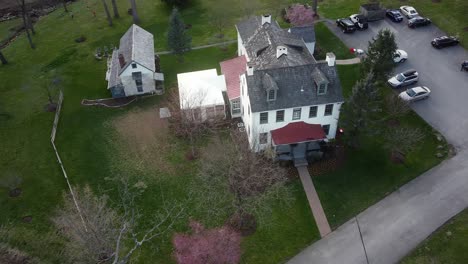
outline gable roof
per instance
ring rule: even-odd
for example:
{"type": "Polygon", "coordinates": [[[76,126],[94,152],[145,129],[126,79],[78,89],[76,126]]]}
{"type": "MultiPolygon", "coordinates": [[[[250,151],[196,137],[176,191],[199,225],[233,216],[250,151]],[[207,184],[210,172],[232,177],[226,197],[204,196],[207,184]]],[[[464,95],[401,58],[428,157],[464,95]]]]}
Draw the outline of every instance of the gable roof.
{"type": "Polygon", "coordinates": [[[290,123],[285,126],[271,131],[272,140],[275,145],[291,144],[310,141],[317,140],[325,139],[326,135],[321,125],[317,124],[309,124],[301,121],[299,122],[294,122],[290,123]]]}
{"type": "Polygon", "coordinates": [[[342,93],[340,81],[338,77],[337,71],[335,66],[330,66],[325,62],[319,62],[319,63],[290,67],[279,68],[254,71],[254,75],[246,76],[248,90],[252,112],[260,112],[297,107],[308,106],[340,102],[344,101],[342,93]],[[322,73],[329,82],[326,94],[318,96],[313,71],[322,73]],[[271,83],[263,81],[266,74],[270,75],[273,79],[278,88],[276,100],[272,101],[267,101],[266,91],[271,83]]]}
{"type": "Polygon", "coordinates": [[[120,40],[119,53],[123,55],[126,63],[124,67],[121,68],[121,70],[125,69],[132,61],[134,61],[154,72],[155,70],[155,66],[154,57],[155,53],[154,48],[154,36],[149,32],[145,30],[137,25],[133,24],[122,37],[120,40]]]}
{"type": "Polygon", "coordinates": [[[281,28],[276,21],[262,25],[260,17],[253,17],[237,24],[236,27],[246,51],[251,64],[257,69],[265,69],[285,67],[303,65],[316,62],[314,58],[309,52],[304,41],[301,37],[290,33],[286,30],[281,29],[281,28]],[[287,47],[287,56],[276,57],[277,47],[282,46],[287,47]]]}
{"type": "Polygon", "coordinates": [[[232,100],[240,97],[240,75],[246,71],[246,67],[247,61],[245,56],[240,56],[233,59],[227,60],[220,63],[221,69],[222,74],[225,76],[226,82],[227,93],[229,100],[232,100]]]}
{"type": "Polygon", "coordinates": [[[311,26],[293,27],[289,30],[292,34],[297,36],[304,40],[304,42],[309,43],[315,42],[316,40],[314,27],[312,24],[311,26]]]}

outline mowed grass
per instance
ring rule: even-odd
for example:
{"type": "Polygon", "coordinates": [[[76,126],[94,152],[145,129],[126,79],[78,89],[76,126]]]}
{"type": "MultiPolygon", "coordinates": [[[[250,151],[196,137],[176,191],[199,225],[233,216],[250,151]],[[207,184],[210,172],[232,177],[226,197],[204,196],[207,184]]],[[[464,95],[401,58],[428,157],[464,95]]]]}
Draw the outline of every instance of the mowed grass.
{"type": "MultiPolygon", "coordinates": [[[[444,0],[440,1],[426,0],[409,0],[402,2],[403,1],[382,0],[381,3],[385,8],[398,8],[403,5],[409,5],[415,7],[420,14],[421,15],[430,18],[436,25],[449,34],[459,36],[462,44],[465,48],[468,48],[468,21],[467,17],[468,11],[468,1],[462,0],[444,0]]],[[[359,13],[359,6],[363,3],[367,3],[370,1],[364,0],[327,0],[319,3],[319,13],[326,18],[334,19],[348,16],[355,13],[359,13]]]]}
{"type": "MultiPolygon", "coordinates": [[[[173,137],[168,138],[169,150],[158,153],[173,170],[155,169],[151,166],[142,166],[138,156],[125,149],[113,123],[131,113],[151,110],[156,114],[159,106],[164,104],[165,97],[151,97],[121,109],[110,109],[80,106],[80,100],[109,97],[105,81],[106,61],[96,61],[93,56],[95,48],[116,45],[121,36],[131,24],[131,17],[126,15],[127,1],[119,0],[121,19],[115,20],[112,28],[107,26],[100,1],[78,1],[70,6],[74,19],[60,9],[43,18],[36,25],[37,34],[34,39],[38,49],[31,50],[24,35],[19,37],[12,45],[2,50],[11,63],[5,66],[0,65],[0,139],[2,143],[0,150],[0,179],[7,174],[19,175],[23,180],[21,187],[24,193],[18,198],[8,198],[6,189],[0,188],[0,225],[7,224],[15,229],[9,242],[46,263],[62,263],[59,253],[63,241],[55,235],[55,231],[50,221],[55,209],[62,203],[62,194],[68,190],[50,144],[50,131],[55,114],[44,111],[47,95],[45,88],[53,78],[60,78],[59,87],[64,90],[65,97],[57,135],[56,144],[72,184],[76,186],[90,185],[97,194],[108,194],[115,198],[116,182],[109,180],[117,176],[125,176],[143,181],[147,187],[138,201],[138,207],[147,219],[140,224],[141,229],[147,226],[152,214],[160,208],[164,199],[186,203],[187,216],[174,226],[173,232],[186,232],[189,217],[211,226],[221,226],[225,221],[210,219],[193,209],[194,205],[187,201],[191,181],[198,170],[198,163],[186,161],[187,142],[173,137]],[[82,35],[88,38],[86,42],[78,44],[73,40],[82,35]],[[33,223],[24,223],[21,219],[25,216],[33,216],[33,223]],[[91,10],[96,10],[98,16],[94,18],[91,10]]],[[[380,174],[382,179],[373,176],[378,169],[377,165],[368,174],[366,168],[371,162],[350,164],[355,159],[376,155],[372,150],[373,145],[350,159],[346,168],[357,172],[349,173],[345,169],[317,178],[319,192],[327,214],[334,227],[344,221],[404,182],[433,165],[435,161],[430,158],[424,165],[417,159],[413,170],[387,165],[397,174],[380,174]],[[372,180],[372,184],[380,184],[375,191],[365,194],[369,190],[365,180],[372,180]],[[342,207],[340,199],[350,199],[342,207]],[[336,191],[343,192],[343,196],[336,196],[336,191]],[[352,182],[351,174],[358,179],[352,182]]],[[[274,203],[267,205],[274,208],[269,225],[259,227],[254,235],[245,239],[242,245],[244,251],[242,261],[246,263],[275,263],[285,261],[319,238],[306,198],[299,181],[295,180],[290,183],[294,192],[292,204],[288,207],[274,203]]],[[[218,68],[220,61],[236,56],[235,44],[220,48],[212,48],[192,51],[185,55],[183,64],[171,55],[161,55],[161,63],[165,76],[167,89],[172,89],[176,83],[176,74],[182,72],[218,68]]],[[[157,50],[165,49],[165,34],[169,10],[158,1],[143,1],[138,3],[143,26],[154,33],[157,50]]],[[[205,1],[198,1],[193,9],[184,9],[182,14],[187,23],[191,23],[194,40],[194,45],[211,43],[215,31],[206,14],[207,10],[200,5],[205,1]]],[[[136,263],[173,263],[171,233],[144,246],[136,263]]],[[[359,66],[338,66],[345,95],[359,77],[359,66]]],[[[380,152],[375,158],[377,164],[385,163],[385,153],[380,152]]],[[[339,53],[341,45],[332,51],[339,53]]]]}
{"type": "Polygon", "coordinates": [[[468,236],[468,209],[466,209],[450,220],[443,226],[423,242],[408,256],[400,263],[404,264],[419,264],[442,263],[468,263],[468,242],[467,244],[468,236]]]}
{"type": "Polygon", "coordinates": [[[356,57],[348,51],[350,50],[340,41],[338,37],[334,35],[324,23],[320,22],[315,24],[316,43],[315,50],[315,57],[317,60],[321,60],[325,59],[327,52],[333,52],[337,59],[348,59],[356,57]]]}

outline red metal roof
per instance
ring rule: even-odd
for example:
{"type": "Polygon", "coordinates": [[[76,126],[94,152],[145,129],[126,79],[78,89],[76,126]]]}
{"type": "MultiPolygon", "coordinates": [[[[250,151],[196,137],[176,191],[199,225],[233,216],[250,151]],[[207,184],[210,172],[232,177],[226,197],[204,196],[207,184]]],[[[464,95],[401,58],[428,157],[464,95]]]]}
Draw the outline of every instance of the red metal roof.
{"type": "Polygon", "coordinates": [[[281,128],[271,131],[272,139],[275,145],[291,144],[303,142],[310,141],[325,139],[326,137],[325,133],[321,125],[317,124],[309,124],[302,121],[298,122],[290,123],[289,124],[281,128]]]}
{"type": "Polygon", "coordinates": [[[240,97],[240,75],[246,71],[246,58],[244,55],[228,60],[224,61],[220,63],[222,73],[225,77],[227,89],[228,98],[231,100],[240,97]]]}

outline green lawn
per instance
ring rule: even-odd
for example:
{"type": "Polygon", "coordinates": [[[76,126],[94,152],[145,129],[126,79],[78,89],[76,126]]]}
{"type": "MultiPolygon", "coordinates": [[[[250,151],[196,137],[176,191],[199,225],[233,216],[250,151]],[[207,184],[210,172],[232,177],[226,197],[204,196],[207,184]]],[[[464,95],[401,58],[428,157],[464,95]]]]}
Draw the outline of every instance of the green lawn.
{"type": "Polygon", "coordinates": [[[417,264],[462,263],[468,263],[468,214],[468,208],[449,221],[443,226],[423,242],[408,256],[400,263],[404,264],[417,264]]]}
{"type": "MultiPolygon", "coordinates": [[[[89,11],[84,1],[77,2],[70,6],[74,14],[74,19],[59,10],[40,20],[36,25],[37,34],[34,38],[37,49],[31,50],[24,35],[2,51],[11,63],[5,66],[0,65],[0,158],[0,179],[7,174],[21,175],[23,194],[18,198],[8,198],[6,189],[0,188],[0,225],[7,224],[15,228],[9,242],[45,262],[61,263],[60,255],[61,239],[55,235],[50,219],[53,212],[62,202],[62,194],[67,188],[51,147],[49,137],[54,115],[43,110],[48,98],[44,88],[52,78],[59,77],[65,97],[56,142],[59,151],[73,185],[89,184],[97,193],[101,194],[115,188],[115,183],[107,179],[123,174],[144,181],[147,187],[138,204],[144,215],[149,217],[161,204],[161,195],[179,201],[186,201],[190,182],[197,170],[199,164],[185,161],[184,154],[188,150],[187,142],[169,136],[170,149],[156,152],[155,158],[161,157],[172,170],[170,172],[148,166],[142,166],[138,156],[127,154],[112,124],[132,112],[144,111],[157,108],[165,97],[154,97],[143,100],[123,109],[108,109],[80,106],[82,98],[98,98],[109,97],[105,80],[106,62],[94,60],[93,54],[96,48],[115,45],[131,23],[131,18],[124,13],[128,1],[118,0],[123,18],[114,21],[115,25],[111,28],[107,26],[99,0],[89,0],[89,11]],[[73,40],[83,34],[87,39],[85,43],[77,44],[73,40]],[[20,220],[25,216],[33,216],[33,223],[24,223],[20,220]],[[91,12],[97,9],[98,17],[94,19],[91,12]]],[[[350,158],[346,168],[353,171],[339,171],[316,179],[326,212],[335,227],[401,184],[437,162],[432,158],[421,155],[424,149],[430,154],[433,143],[430,139],[428,145],[413,155],[407,168],[386,164],[385,153],[372,152],[373,145],[350,158]],[[388,173],[377,173],[378,166],[374,164],[369,173],[364,168],[372,161],[389,169],[388,173]],[[352,163],[361,157],[369,157],[375,160],[352,163]],[[369,191],[368,182],[376,185],[376,191],[369,191]],[[426,163],[422,163],[422,157],[428,158],[426,163]]],[[[243,263],[276,263],[288,259],[319,237],[299,181],[295,180],[290,183],[294,191],[292,204],[289,208],[275,202],[270,205],[274,209],[268,226],[260,226],[254,235],[245,239],[243,243],[243,263]]],[[[176,73],[219,67],[219,61],[235,56],[236,44],[224,48],[214,48],[192,51],[186,55],[183,63],[179,63],[172,55],[161,55],[162,68],[166,78],[166,88],[172,87],[176,80],[176,73]]],[[[169,12],[160,1],[139,1],[139,9],[143,27],[148,28],[155,34],[157,49],[165,49],[166,20],[169,12]]],[[[207,12],[201,4],[207,2],[200,0],[195,8],[183,10],[182,14],[187,23],[191,23],[194,45],[210,43],[216,31],[208,21],[207,12]]],[[[170,235],[143,247],[138,263],[146,263],[150,260],[157,263],[172,263],[170,235]],[[161,249],[155,252],[154,247],[161,249]]],[[[224,224],[224,219],[208,219],[192,208],[188,201],[187,218],[176,225],[173,231],[182,232],[187,231],[188,216],[213,226],[224,224]]],[[[359,68],[355,66],[338,66],[345,95],[358,77],[359,68]]],[[[422,123],[417,117],[408,117],[408,122],[422,123]]],[[[234,28],[230,28],[228,36],[235,37],[234,28]]],[[[339,45],[331,49],[338,54],[341,49],[339,45]]]]}
{"type": "Polygon", "coordinates": [[[14,19],[6,21],[0,23],[0,42],[8,38],[13,32],[11,29],[17,26],[21,23],[20,19],[14,19]]]}
{"type": "MultiPolygon", "coordinates": [[[[383,0],[380,2],[387,8],[398,8],[402,5],[410,5],[415,7],[422,16],[428,17],[438,26],[449,34],[459,36],[463,46],[468,49],[468,22],[467,18],[468,8],[468,1],[462,0],[444,0],[440,1],[426,0],[409,0],[405,1],[383,0]]],[[[319,3],[319,14],[328,18],[334,19],[351,15],[359,12],[359,7],[361,3],[368,3],[368,0],[325,0],[319,3]]]]}
{"type": "Polygon", "coordinates": [[[337,59],[348,59],[356,57],[348,51],[350,50],[341,42],[337,36],[335,36],[333,32],[331,32],[325,24],[320,22],[315,25],[316,42],[315,51],[315,56],[317,60],[324,60],[327,52],[331,52],[335,53],[337,59]]]}

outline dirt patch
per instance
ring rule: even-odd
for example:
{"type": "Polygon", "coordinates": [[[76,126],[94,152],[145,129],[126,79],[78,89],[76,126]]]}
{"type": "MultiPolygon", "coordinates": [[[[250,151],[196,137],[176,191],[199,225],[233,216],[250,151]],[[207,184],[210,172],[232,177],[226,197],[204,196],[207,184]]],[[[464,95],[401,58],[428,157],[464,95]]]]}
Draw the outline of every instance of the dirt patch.
{"type": "Polygon", "coordinates": [[[466,32],[468,32],[468,27],[464,27],[463,30],[466,32]]]}
{"type": "Polygon", "coordinates": [[[33,218],[31,217],[33,216],[24,216],[22,219],[23,222],[26,223],[31,223],[33,218]]]}
{"type": "Polygon", "coordinates": [[[22,191],[22,189],[20,188],[15,188],[9,191],[9,196],[13,198],[18,197],[21,195],[22,191]]]}
{"type": "Polygon", "coordinates": [[[135,111],[130,112],[123,116],[113,121],[113,125],[124,143],[118,146],[123,148],[121,150],[126,159],[140,163],[146,168],[152,168],[159,171],[171,172],[175,169],[167,162],[166,157],[171,148],[167,119],[159,119],[159,108],[152,108],[147,110],[135,111]]]}

